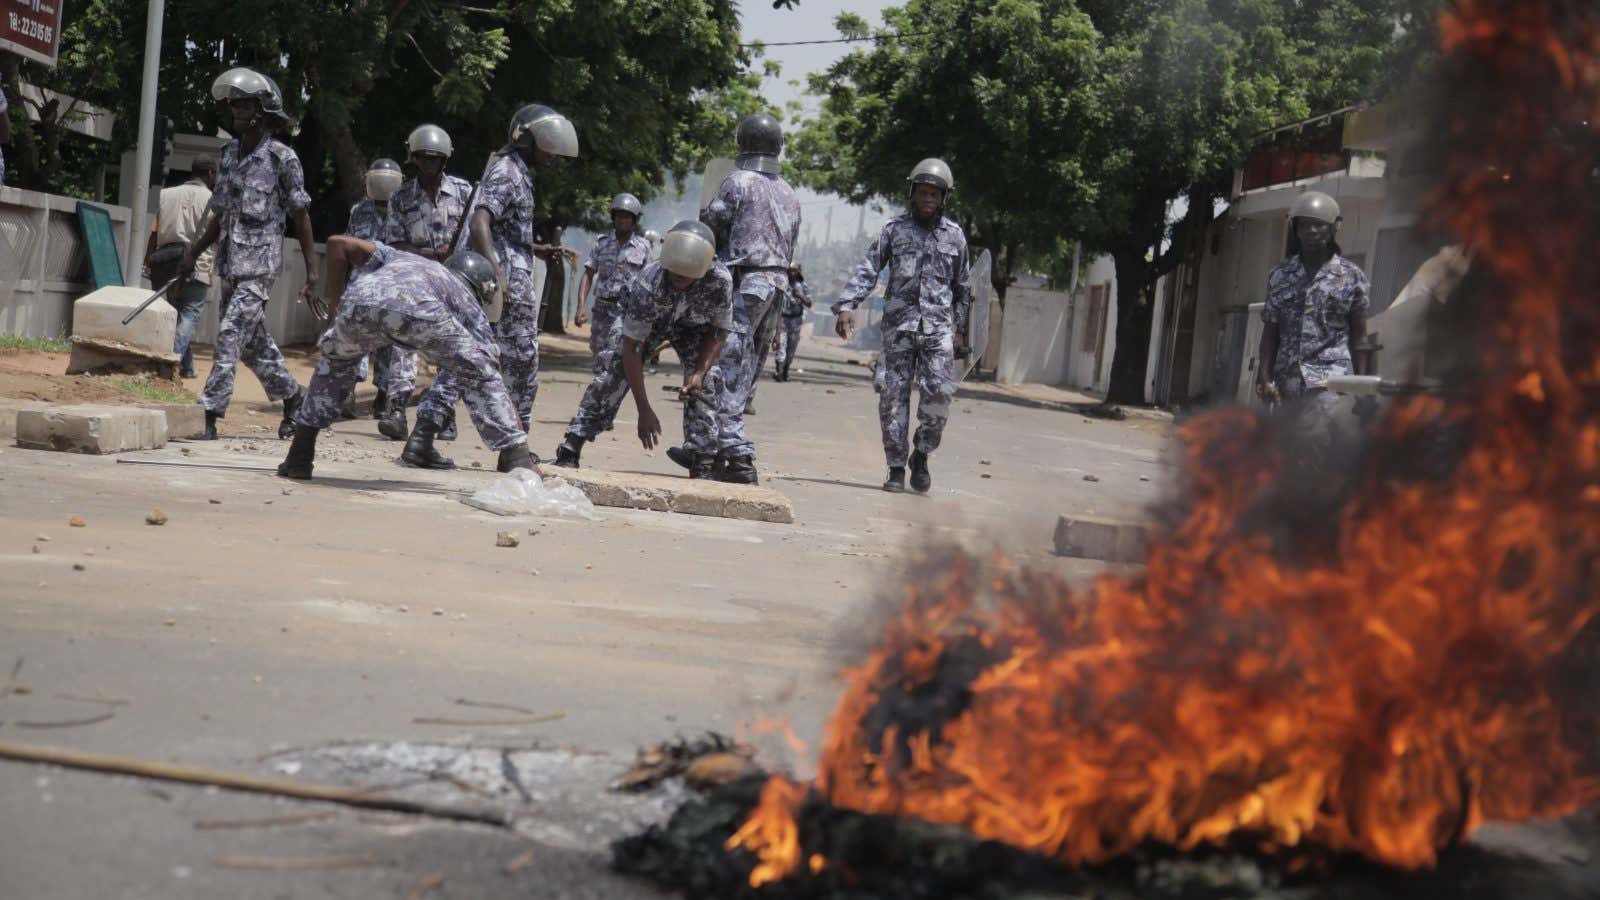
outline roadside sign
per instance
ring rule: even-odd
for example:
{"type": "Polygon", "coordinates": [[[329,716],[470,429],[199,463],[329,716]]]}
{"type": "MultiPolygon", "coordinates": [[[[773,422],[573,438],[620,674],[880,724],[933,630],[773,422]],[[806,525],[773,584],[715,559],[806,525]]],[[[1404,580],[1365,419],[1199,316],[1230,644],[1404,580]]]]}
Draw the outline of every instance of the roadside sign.
{"type": "Polygon", "coordinates": [[[0,0],[0,51],[7,51],[54,68],[57,62],[62,20],[62,0],[0,0]]]}

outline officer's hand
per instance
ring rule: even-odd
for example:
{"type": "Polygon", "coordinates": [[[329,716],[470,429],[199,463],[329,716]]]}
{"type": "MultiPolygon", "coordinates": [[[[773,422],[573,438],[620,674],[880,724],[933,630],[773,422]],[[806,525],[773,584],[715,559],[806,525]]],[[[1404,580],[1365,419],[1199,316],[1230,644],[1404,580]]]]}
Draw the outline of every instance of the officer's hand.
{"type": "Polygon", "coordinates": [[[1265,380],[1258,380],[1256,384],[1256,393],[1258,398],[1267,403],[1277,403],[1281,398],[1280,393],[1275,384],[1265,380]]]}
{"type": "Polygon", "coordinates": [[[679,399],[684,402],[700,397],[704,389],[703,383],[704,377],[703,373],[695,372],[689,376],[679,390],[679,399]]]}
{"type": "Polygon", "coordinates": [[[651,408],[647,407],[639,411],[639,420],[637,428],[637,432],[643,446],[647,450],[653,449],[659,441],[662,428],[659,420],[651,408]]]}
{"type": "Polygon", "coordinates": [[[573,320],[575,326],[581,327],[587,324],[589,320],[588,312],[585,307],[581,306],[576,312],[573,320]]]}
{"type": "Polygon", "coordinates": [[[842,310],[836,315],[835,326],[836,333],[841,339],[849,340],[855,329],[855,316],[853,311],[847,310],[842,310]]]}

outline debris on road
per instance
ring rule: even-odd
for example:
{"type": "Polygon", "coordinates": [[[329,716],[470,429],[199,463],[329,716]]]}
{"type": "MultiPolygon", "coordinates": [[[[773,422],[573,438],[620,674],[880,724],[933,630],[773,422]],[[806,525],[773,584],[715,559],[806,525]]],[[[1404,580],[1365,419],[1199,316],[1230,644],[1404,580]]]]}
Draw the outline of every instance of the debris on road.
{"type": "Polygon", "coordinates": [[[213,863],[221,868],[271,870],[305,870],[367,867],[378,865],[380,861],[369,855],[352,855],[328,857],[283,857],[273,858],[229,855],[216,858],[213,863]]]}
{"type": "Polygon", "coordinates": [[[508,531],[502,531],[497,533],[496,542],[496,547],[507,548],[514,548],[520,545],[520,539],[514,532],[508,531]]]}
{"type": "Polygon", "coordinates": [[[81,563],[73,563],[73,570],[76,571],[81,572],[86,570],[86,566],[81,563]]]}
{"type": "Polygon", "coordinates": [[[222,501],[219,499],[212,498],[208,498],[208,503],[214,505],[221,505],[222,501]]]}
{"type": "Polygon", "coordinates": [[[417,717],[412,719],[412,724],[461,727],[504,727],[541,724],[559,720],[565,717],[564,711],[550,714],[522,717],[495,719],[476,719],[441,717],[417,717]]]}
{"type": "Polygon", "coordinates": [[[156,526],[164,526],[168,521],[168,517],[161,509],[156,508],[144,518],[147,525],[156,526]]]}
{"type": "Polygon", "coordinates": [[[35,536],[35,540],[39,542],[49,542],[53,539],[45,534],[40,533],[35,536]]]}
{"type": "Polygon", "coordinates": [[[684,771],[685,783],[698,790],[706,790],[761,773],[760,769],[748,756],[738,753],[727,752],[708,754],[693,761],[684,771]]]}
{"type": "Polygon", "coordinates": [[[18,727],[30,729],[53,729],[78,727],[96,724],[112,719],[116,715],[112,710],[95,716],[79,719],[52,721],[32,721],[18,720],[12,723],[18,727]]]}
{"type": "Polygon", "coordinates": [[[530,849],[518,855],[510,860],[502,867],[505,874],[513,874],[531,865],[536,860],[535,851],[530,849]]]}
{"type": "Polygon", "coordinates": [[[199,820],[194,823],[194,827],[199,830],[236,829],[263,827],[274,827],[296,825],[328,820],[336,817],[338,813],[331,811],[318,811],[301,814],[266,818],[235,820],[199,820]]]}
{"type": "Polygon", "coordinates": [[[458,698],[453,702],[457,705],[473,708],[486,709],[514,712],[530,716],[539,715],[533,710],[510,704],[476,701],[465,698],[458,698]]]}
{"type": "Polygon", "coordinates": [[[68,523],[70,527],[86,527],[86,520],[79,516],[73,516],[68,523]]]}
{"type": "Polygon", "coordinates": [[[407,895],[406,900],[419,900],[444,884],[446,879],[445,873],[441,870],[424,877],[415,885],[407,895]]]}
{"type": "Polygon", "coordinates": [[[443,609],[437,607],[432,610],[432,615],[437,616],[442,616],[445,614],[443,609]]]}
{"type": "Polygon", "coordinates": [[[987,459],[980,459],[979,464],[983,466],[988,466],[992,465],[991,460],[987,459]]]}
{"type": "Polygon", "coordinates": [[[1097,476],[1090,474],[1084,475],[1082,480],[1086,482],[1096,483],[1101,480],[1097,476]]]}
{"type": "MultiPolygon", "coordinates": [[[[751,761],[755,754],[754,748],[721,734],[710,732],[694,741],[682,739],[641,747],[637,752],[634,765],[615,780],[610,787],[615,791],[641,791],[655,786],[668,779],[686,774],[693,765],[702,759],[732,755],[751,761]]],[[[732,770],[733,764],[725,759],[705,765],[699,775],[709,778],[714,773],[726,773],[732,770]]]]}
{"type": "Polygon", "coordinates": [[[989,473],[980,473],[980,479],[991,479],[992,475],[989,473]]]}

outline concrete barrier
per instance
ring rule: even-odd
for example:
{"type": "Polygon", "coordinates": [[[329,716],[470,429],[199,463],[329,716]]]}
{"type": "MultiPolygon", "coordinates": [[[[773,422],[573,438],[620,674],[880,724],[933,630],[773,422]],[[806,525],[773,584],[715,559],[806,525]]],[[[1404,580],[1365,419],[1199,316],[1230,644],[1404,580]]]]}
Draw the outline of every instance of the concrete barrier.
{"type": "Polygon", "coordinates": [[[90,454],[104,454],[164,447],[167,440],[167,418],[162,410],[115,406],[82,405],[78,406],[55,406],[42,409],[20,411],[17,416],[17,445],[26,448],[90,454]]]}
{"type": "Polygon", "coordinates": [[[545,466],[542,470],[545,477],[561,479],[579,488],[596,505],[789,524],[794,520],[792,504],[784,495],[768,488],[658,475],[609,472],[591,469],[571,470],[545,466]]]}

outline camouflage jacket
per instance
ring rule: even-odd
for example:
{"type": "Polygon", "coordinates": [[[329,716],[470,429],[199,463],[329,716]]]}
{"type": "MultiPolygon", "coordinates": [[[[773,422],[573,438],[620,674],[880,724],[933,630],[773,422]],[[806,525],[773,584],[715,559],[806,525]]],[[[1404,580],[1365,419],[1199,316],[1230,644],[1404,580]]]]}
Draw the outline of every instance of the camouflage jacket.
{"type": "Polygon", "coordinates": [[[386,217],[386,211],[379,208],[377,202],[369,198],[356,203],[351,209],[345,234],[368,241],[380,241],[384,239],[384,224],[386,217]]]}
{"type": "Polygon", "coordinates": [[[347,306],[375,306],[386,312],[417,318],[438,320],[444,314],[458,321],[478,340],[488,347],[494,347],[494,334],[482,307],[463,282],[440,263],[378,243],[375,251],[366,263],[352,272],[349,283],[341,299],[341,309],[347,306]]]}
{"type": "Polygon", "coordinates": [[[1367,276],[1351,261],[1336,253],[1315,275],[1308,274],[1299,254],[1286,258],[1273,268],[1270,275],[1262,321],[1279,326],[1279,343],[1272,377],[1275,385],[1288,397],[1310,388],[1323,388],[1331,375],[1352,373],[1353,369],[1348,345],[1350,340],[1349,317],[1354,311],[1365,315],[1369,305],[1369,282],[1367,276]]]}
{"type": "MultiPolygon", "coordinates": [[[[492,229],[493,246],[501,264],[504,268],[531,272],[533,268],[533,216],[535,195],[532,173],[520,155],[514,152],[497,153],[491,156],[479,185],[469,218],[479,209],[488,210],[493,219],[492,229]]],[[[469,222],[456,249],[471,249],[469,222]]]]}
{"type": "Polygon", "coordinates": [[[227,144],[222,151],[217,184],[208,209],[219,221],[221,230],[218,269],[225,280],[235,281],[239,279],[274,275],[281,269],[286,216],[309,205],[301,163],[292,148],[268,136],[250,153],[241,157],[240,143],[236,140],[227,144]]]}
{"type": "Polygon", "coordinates": [[[658,260],[649,264],[624,290],[621,302],[623,336],[643,342],[681,327],[709,326],[728,332],[733,326],[732,303],[732,277],[725,265],[716,261],[709,271],[683,292],[672,288],[669,274],[658,260]]]}
{"type": "Polygon", "coordinates": [[[889,221],[852,274],[832,308],[834,312],[856,309],[873,289],[883,268],[889,269],[882,326],[884,333],[907,331],[929,334],[947,333],[965,335],[972,302],[967,241],[961,226],[945,216],[932,228],[923,228],[909,212],[889,221]]]}
{"type": "Polygon", "coordinates": [[[717,256],[730,267],[788,267],[792,260],[801,222],[800,206],[792,188],[780,177],[747,170],[736,170],[723,181],[716,196],[701,214],[701,220],[711,228],[717,239],[717,256]]]}
{"type": "Polygon", "coordinates": [[[407,181],[391,196],[382,240],[392,245],[402,243],[418,248],[442,248],[448,246],[465,214],[465,207],[472,189],[469,181],[445,173],[437,192],[437,199],[431,198],[415,177],[407,181]]]}
{"type": "Polygon", "coordinates": [[[807,311],[803,301],[811,298],[811,292],[807,283],[803,281],[792,281],[790,290],[782,315],[790,318],[802,316],[807,311]]]}
{"type": "Polygon", "coordinates": [[[599,237],[585,265],[587,271],[594,273],[593,295],[596,300],[611,300],[620,297],[627,283],[634,279],[650,261],[651,243],[635,230],[624,243],[620,241],[615,233],[609,232],[599,237]]]}

